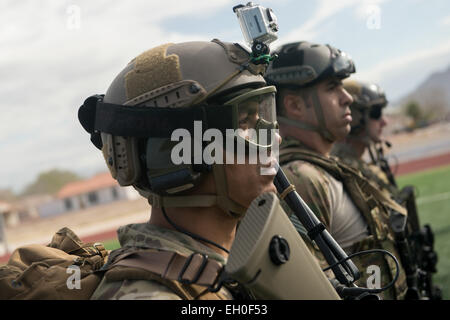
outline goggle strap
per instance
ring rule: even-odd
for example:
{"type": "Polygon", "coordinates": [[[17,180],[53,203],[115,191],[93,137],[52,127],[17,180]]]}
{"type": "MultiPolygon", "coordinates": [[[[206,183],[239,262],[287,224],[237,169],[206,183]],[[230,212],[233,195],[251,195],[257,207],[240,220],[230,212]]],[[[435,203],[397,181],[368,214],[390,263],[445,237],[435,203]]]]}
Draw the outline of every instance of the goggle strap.
{"type": "Polygon", "coordinates": [[[168,108],[129,106],[105,103],[100,100],[94,102],[91,100],[79,108],[79,119],[85,129],[92,135],[102,132],[118,136],[131,136],[140,138],[153,137],[170,138],[174,130],[182,128],[188,130],[193,136],[194,132],[194,121],[202,121],[202,129],[216,128],[223,132],[228,128],[233,128],[231,108],[225,108],[220,105],[214,105],[185,108],[168,108]]]}

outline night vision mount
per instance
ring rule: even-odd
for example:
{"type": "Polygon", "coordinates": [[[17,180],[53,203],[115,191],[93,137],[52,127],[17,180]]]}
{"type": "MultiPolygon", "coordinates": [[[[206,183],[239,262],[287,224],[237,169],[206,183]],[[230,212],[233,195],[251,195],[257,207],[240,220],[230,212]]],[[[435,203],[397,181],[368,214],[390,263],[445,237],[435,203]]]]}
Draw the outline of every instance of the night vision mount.
{"type": "Polygon", "coordinates": [[[233,8],[233,12],[235,12],[239,21],[246,43],[252,48],[252,62],[255,64],[268,63],[276,57],[269,54],[270,51],[269,44],[278,39],[277,33],[278,29],[277,19],[272,10],[272,9],[263,7],[259,5],[250,2],[245,5],[238,5],[233,8]]]}

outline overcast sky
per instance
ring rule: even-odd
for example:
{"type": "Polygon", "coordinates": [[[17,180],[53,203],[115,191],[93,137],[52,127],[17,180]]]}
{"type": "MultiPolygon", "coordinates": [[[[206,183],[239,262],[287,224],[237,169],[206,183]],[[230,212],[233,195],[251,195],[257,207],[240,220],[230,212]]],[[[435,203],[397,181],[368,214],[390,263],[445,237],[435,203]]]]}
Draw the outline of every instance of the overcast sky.
{"type": "MultiPolygon", "coordinates": [[[[89,141],[89,136],[78,123],[77,112],[84,99],[92,94],[105,92],[111,81],[133,57],[150,48],[166,42],[177,42],[218,38],[225,41],[242,42],[242,35],[232,7],[240,2],[226,0],[164,1],[135,0],[131,1],[73,1],[56,0],[26,1],[0,0],[0,188],[10,188],[20,192],[24,186],[34,180],[39,172],[55,168],[72,170],[86,177],[96,172],[105,170],[102,156],[89,141]]],[[[450,2],[445,0],[409,0],[383,1],[327,0],[313,1],[279,0],[275,1],[254,1],[275,10],[280,28],[279,39],[273,47],[292,41],[306,40],[319,43],[328,43],[350,54],[355,61],[359,79],[378,82],[385,89],[390,100],[395,100],[412,90],[432,72],[446,69],[450,64],[450,2]]]]}

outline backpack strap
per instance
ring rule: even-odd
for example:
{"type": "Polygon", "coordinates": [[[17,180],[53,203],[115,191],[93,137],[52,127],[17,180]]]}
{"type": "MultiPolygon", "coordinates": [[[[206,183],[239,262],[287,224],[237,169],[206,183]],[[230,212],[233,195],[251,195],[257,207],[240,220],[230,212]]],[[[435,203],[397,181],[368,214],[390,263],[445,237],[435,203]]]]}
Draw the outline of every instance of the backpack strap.
{"type": "Polygon", "coordinates": [[[189,300],[198,299],[229,299],[221,291],[215,292],[210,292],[210,289],[217,285],[223,270],[223,266],[218,262],[207,257],[209,256],[198,253],[194,253],[187,257],[175,252],[154,250],[137,250],[139,251],[126,252],[117,256],[104,268],[100,271],[106,271],[105,277],[107,281],[136,280],[150,280],[158,282],[172,290],[183,299],[189,300]]]}
{"type": "Polygon", "coordinates": [[[182,299],[185,300],[193,300],[197,299],[208,300],[225,300],[229,299],[221,290],[217,292],[210,292],[207,287],[191,284],[186,284],[173,280],[163,278],[159,275],[143,269],[129,266],[116,266],[106,272],[105,277],[107,281],[113,282],[127,280],[145,280],[154,281],[168,288],[182,299]]]}
{"type": "Polygon", "coordinates": [[[109,269],[115,266],[122,266],[142,269],[153,273],[165,279],[174,280],[187,284],[197,284],[203,286],[213,286],[215,283],[223,267],[219,262],[208,258],[208,256],[200,253],[194,253],[187,257],[174,252],[166,251],[143,250],[120,255],[109,265],[109,269]]]}

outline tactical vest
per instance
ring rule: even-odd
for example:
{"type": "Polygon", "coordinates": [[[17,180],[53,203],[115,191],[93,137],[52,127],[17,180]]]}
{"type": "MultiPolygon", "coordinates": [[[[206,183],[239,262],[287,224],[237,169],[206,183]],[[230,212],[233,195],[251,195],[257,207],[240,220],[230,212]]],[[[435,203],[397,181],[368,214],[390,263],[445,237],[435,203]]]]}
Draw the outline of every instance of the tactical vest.
{"type": "MultiPolygon", "coordinates": [[[[356,206],[364,216],[369,227],[370,235],[366,238],[352,245],[351,252],[357,252],[377,248],[385,249],[395,255],[399,261],[399,256],[395,247],[395,243],[393,234],[389,226],[389,214],[390,210],[395,210],[406,215],[406,210],[381,192],[357,171],[350,167],[337,161],[335,157],[328,158],[311,151],[305,149],[296,141],[288,141],[280,151],[280,164],[283,165],[296,160],[301,160],[310,163],[323,169],[337,180],[342,182],[345,189],[356,206]]],[[[384,286],[391,281],[395,275],[396,271],[396,266],[394,261],[389,257],[379,254],[373,255],[357,256],[351,259],[357,266],[361,273],[361,279],[356,283],[360,286],[366,287],[366,281],[370,275],[365,272],[372,265],[378,265],[382,275],[389,274],[389,281],[383,281],[384,286]]],[[[402,299],[406,291],[406,280],[403,268],[401,268],[399,277],[395,284],[395,293],[390,290],[380,295],[386,299],[402,299]]]]}
{"type": "Polygon", "coordinates": [[[385,181],[380,175],[381,174],[385,176],[385,173],[381,169],[381,168],[373,164],[369,164],[358,158],[353,154],[347,150],[348,146],[344,145],[334,150],[334,155],[338,157],[340,161],[347,165],[360,171],[362,175],[371,181],[374,181],[376,185],[387,191],[390,194],[396,196],[399,192],[396,187],[385,181]],[[378,173],[373,169],[377,169],[378,173]]]}
{"type": "Polygon", "coordinates": [[[359,169],[363,175],[364,176],[371,180],[375,181],[376,185],[380,186],[381,188],[386,190],[389,194],[396,195],[399,191],[394,186],[382,179],[380,175],[386,176],[385,175],[385,173],[377,166],[373,164],[369,164],[363,163],[359,166],[359,169]],[[375,171],[377,169],[378,173],[375,171]]]}
{"type": "Polygon", "coordinates": [[[194,253],[187,257],[172,251],[165,251],[154,249],[141,249],[133,247],[116,249],[112,252],[108,261],[100,271],[105,272],[104,276],[107,281],[140,280],[144,280],[155,281],[170,289],[184,300],[228,300],[227,296],[220,290],[216,292],[212,292],[207,288],[214,288],[218,283],[223,267],[218,261],[209,258],[205,255],[198,253],[194,253]]]}

